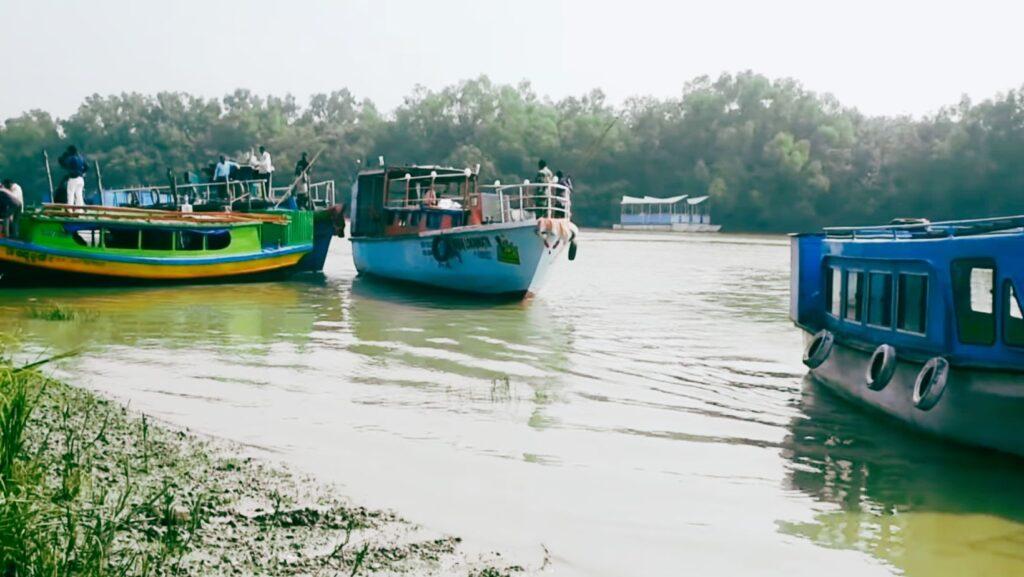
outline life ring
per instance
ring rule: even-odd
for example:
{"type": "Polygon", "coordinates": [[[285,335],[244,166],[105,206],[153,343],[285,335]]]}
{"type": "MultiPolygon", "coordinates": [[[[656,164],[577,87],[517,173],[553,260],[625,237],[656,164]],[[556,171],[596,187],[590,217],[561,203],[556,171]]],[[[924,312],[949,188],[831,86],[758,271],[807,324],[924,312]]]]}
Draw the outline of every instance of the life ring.
{"type": "Polygon", "coordinates": [[[897,355],[894,347],[887,344],[882,344],[876,348],[870,359],[866,372],[866,383],[868,388],[875,391],[880,391],[884,389],[892,379],[897,365],[897,355]]]}
{"type": "Polygon", "coordinates": [[[458,251],[447,237],[440,235],[434,237],[432,244],[432,255],[439,263],[443,263],[447,262],[457,255],[458,251]]]}
{"type": "Polygon", "coordinates": [[[814,335],[806,349],[803,358],[803,363],[808,367],[812,369],[816,368],[822,364],[828,357],[834,344],[834,336],[830,331],[823,329],[814,335]]]}
{"type": "Polygon", "coordinates": [[[948,383],[949,369],[949,362],[944,357],[934,357],[923,366],[917,377],[913,393],[913,403],[920,410],[927,411],[933,408],[940,400],[948,383]]]}

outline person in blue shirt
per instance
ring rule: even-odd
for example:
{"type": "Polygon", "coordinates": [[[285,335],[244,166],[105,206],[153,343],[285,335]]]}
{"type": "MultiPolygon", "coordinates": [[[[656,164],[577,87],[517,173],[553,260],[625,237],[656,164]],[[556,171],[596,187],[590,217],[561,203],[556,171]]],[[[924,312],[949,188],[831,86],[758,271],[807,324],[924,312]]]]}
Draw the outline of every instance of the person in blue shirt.
{"type": "Polygon", "coordinates": [[[85,184],[84,177],[88,169],[86,159],[78,151],[74,145],[70,145],[58,159],[58,163],[66,172],[67,205],[84,206],[84,190],[85,184]]]}

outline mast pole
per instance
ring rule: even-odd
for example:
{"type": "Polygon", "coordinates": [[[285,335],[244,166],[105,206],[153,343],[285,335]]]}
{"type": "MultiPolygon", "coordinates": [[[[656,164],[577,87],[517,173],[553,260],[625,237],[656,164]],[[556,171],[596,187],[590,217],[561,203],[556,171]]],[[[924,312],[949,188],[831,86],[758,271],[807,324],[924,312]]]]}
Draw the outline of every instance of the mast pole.
{"type": "Polygon", "coordinates": [[[96,176],[98,190],[100,194],[100,202],[102,205],[102,200],[103,184],[101,171],[100,166],[98,160],[94,160],[94,165],[96,176]]]}
{"type": "Polygon", "coordinates": [[[47,151],[43,148],[42,153],[44,160],[48,181],[50,194],[50,201],[53,202],[54,188],[51,169],[50,165],[49,158],[47,151]]]}

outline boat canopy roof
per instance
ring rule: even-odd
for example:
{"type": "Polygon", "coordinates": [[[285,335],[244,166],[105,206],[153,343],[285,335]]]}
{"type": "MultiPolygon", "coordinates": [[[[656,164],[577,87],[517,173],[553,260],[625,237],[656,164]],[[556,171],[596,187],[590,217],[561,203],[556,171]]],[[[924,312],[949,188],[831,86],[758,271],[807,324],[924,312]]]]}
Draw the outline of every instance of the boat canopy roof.
{"type": "Polygon", "coordinates": [[[459,168],[434,165],[402,165],[398,166],[390,166],[372,169],[366,169],[359,172],[360,176],[386,175],[390,179],[402,179],[407,173],[412,178],[420,178],[429,177],[433,174],[439,179],[456,177],[461,178],[465,178],[468,176],[477,176],[474,170],[467,168],[459,168]]]}
{"type": "Polygon", "coordinates": [[[1003,234],[1024,232],[1024,215],[1002,217],[934,222],[923,219],[898,219],[887,225],[855,227],[828,227],[824,229],[827,236],[832,238],[869,239],[887,238],[894,239],[913,239],[970,236],[999,233],[1003,234]]]}
{"type": "Polygon", "coordinates": [[[671,197],[663,198],[648,196],[641,197],[623,196],[620,204],[625,205],[637,205],[641,204],[666,205],[675,204],[689,197],[685,194],[671,197]]]}
{"type": "Polygon", "coordinates": [[[709,196],[703,196],[699,197],[687,198],[687,203],[690,205],[697,205],[702,203],[708,200],[709,196]]]}

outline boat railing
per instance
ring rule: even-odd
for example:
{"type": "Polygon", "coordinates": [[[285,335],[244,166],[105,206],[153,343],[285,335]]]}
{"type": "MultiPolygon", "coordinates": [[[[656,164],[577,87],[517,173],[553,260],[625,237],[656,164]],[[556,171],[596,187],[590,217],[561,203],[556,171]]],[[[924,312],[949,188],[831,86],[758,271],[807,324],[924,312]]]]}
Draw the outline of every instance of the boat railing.
{"type": "Polygon", "coordinates": [[[480,194],[484,221],[505,223],[532,220],[542,217],[565,219],[571,219],[571,189],[563,185],[552,183],[533,183],[526,181],[520,184],[502,185],[499,181],[492,185],[482,186],[480,194]]]}
{"type": "Polygon", "coordinates": [[[921,219],[911,222],[897,222],[886,225],[851,227],[827,227],[823,229],[827,237],[834,238],[865,239],[914,239],[968,236],[1004,232],[1010,232],[1024,229],[1024,215],[1014,216],[934,222],[921,219]]]}
{"type": "Polygon", "coordinates": [[[336,204],[336,195],[335,182],[332,180],[328,180],[310,184],[308,190],[310,201],[315,208],[327,208],[336,204]]]}
{"type": "Polygon", "coordinates": [[[104,204],[115,206],[135,206],[140,207],[173,204],[201,204],[216,201],[233,202],[251,199],[264,199],[265,181],[259,180],[182,184],[174,186],[147,186],[102,190],[104,204]]]}
{"type": "MultiPolygon", "coordinates": [[[[336,203],[335,185],[334,181],[328,180],[309,184],[306,190],[311,208],[326,208],[332,206],[336,203]]],[[[279,206],[290,197],[296,196],[302,193],[299,185],[294,186],[274,187],[270,189],[269,201],[273,202],[275,206],[279,206]]]]}

